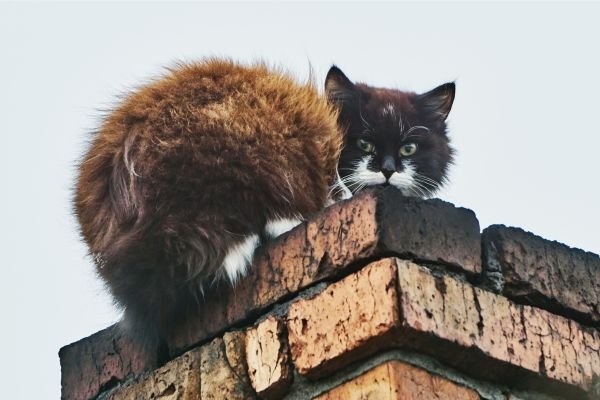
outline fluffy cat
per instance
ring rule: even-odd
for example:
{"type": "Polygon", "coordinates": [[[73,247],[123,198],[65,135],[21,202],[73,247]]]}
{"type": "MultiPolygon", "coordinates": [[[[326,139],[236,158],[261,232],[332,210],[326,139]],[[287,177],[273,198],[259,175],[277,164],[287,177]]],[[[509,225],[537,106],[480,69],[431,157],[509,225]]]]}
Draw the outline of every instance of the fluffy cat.
{"type": "Polygon", "coordinates": [[[326,96],[320,96],[312,84],[299,84],[284,73],[261,64],[246,66],[227,60],[211,59],[174,68],[167,76],[130,94],[105,119],[80,163],[74,203],[81,229],[100,274],[117,302],[125,311],[125,319],[136,335],[153,342],[194,313],[205,287],[224,277],[234,284],[246,271],[260,242],[280,235],[336,199],[347,198],[364,187],[379,184],[396,186],[406,195],[426,197],[443,184],[452,153],[445,131],[445,121],[454,99],[454,84],[447,84],[422,95],[352,83],[335,65],[325,79],[326,96]]]}
{"type": "Polygon", "coordinates": [[[325,85],[329,100],[340,108],[339,125],[345,132],[344,146],[338,166],[341,179],[336,186],[336,192],[346,193],[348,189],[353,193],[367,186],[376,185],[391,185],[397,188],[406,196],[427,197],[436,192],[446,181],[447,170],[453,159],[453,150],[450,146],[446,131],[446,119],[451,109],[455,94],[455,83],[447,83],[419,96],[415,93],[383,88],[375,88],[362,83],[353,84],[338,67],[333,66],[328,73],[325,85]]]}
{"type": "Polygon", "coordinates": [[[80,164],[74,203],[83,238],[87,243],[100,275],[118,304],[125,310],[125,320],[134,332],[152,341],[186,317],[202,299],[203,287],[224,276],[233,283],[244,274],[261,239],[278,236],[325,206],[330,186],[334,181],[342,140],[337,124],[337,113],[311,84],[300,84],[284,73],[261,64],[246,66],[227,60],[210,59],[177,67],[166,76],[128,95],[121,104],[105,118],[80,164]]]}

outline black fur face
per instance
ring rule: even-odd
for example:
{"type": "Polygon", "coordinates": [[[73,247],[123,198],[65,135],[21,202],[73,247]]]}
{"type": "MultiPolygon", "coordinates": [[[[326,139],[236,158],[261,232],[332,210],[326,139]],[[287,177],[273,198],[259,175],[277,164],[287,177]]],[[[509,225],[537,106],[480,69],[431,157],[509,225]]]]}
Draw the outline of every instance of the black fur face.
{"type": "Polygon", "coordinates": [[[341,70],[334,66],[330,70],[327,76],[325,86],[329,100],[335,103],[340,109],[339,124],[345,131],[345,142],[338,168],[341,179],[337,186],[338,190],[350,190],[353,194],[365,187],[375,185],[392,185],[401,190],[404,195],[424,198],[429,196],[445,183],[448,166],[452,163],[453,155],[446,132],[446,120],[454,100],[455,88],[454,83],[447,83],[421,95],[391,89],[375,88],[360,83],[354,84],[345,76],[341,70]]]}

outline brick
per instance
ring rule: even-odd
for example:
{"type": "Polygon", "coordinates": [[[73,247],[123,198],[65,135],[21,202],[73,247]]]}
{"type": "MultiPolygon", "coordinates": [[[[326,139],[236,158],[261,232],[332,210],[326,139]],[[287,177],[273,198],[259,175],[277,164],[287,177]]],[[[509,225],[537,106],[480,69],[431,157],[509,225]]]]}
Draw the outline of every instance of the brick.
{"type": "Polygon", "coordinates": [[[377,228],[375,223],[376,197],[372,192],[365,192],[346,203],[337,203],[330,207],[317,218],[299,226],[291,232],[277,239],[264,249],[259,249],[249,274],[233,289],[223,281],[213,292],[206,293],[206,301],[198,310],[198,316],[189,319],[188,324],[175,330],[173,336],[169,340],[169,345],[173,353],[216,334],[228,326],[238,323],[251,316],[258,316],[260,311],[279,300],[323,278],[333,274],[332,267],[341,268],[358,259],[364,258],[372,254],[377,244],[377,228]]]}
{"type": "Polygon", "coordinates": [[[380,365],[316,398],[315,400],[335,400],[340,399],[353,400],[480,400],[479,396],[475,391],[456,384],[450,381],[399,361],[393,360],[380,365]]]}
{"type": "Polygon", "coordinates": [[[481,271],[481,245],[478,221],[472,211],[460,208],[436,199],[425,200],[403,197],[398,190],[391,188],[364,191],[350,200],[334,204],[316,217],[258,251],[249,275],[233,289],[223,283],[205,294],[206,300],[184,326],[177,327],[168,339],[168,345],[172,354],[177,354],[195,344],[218,334],[228,327],[258,316],[266,308],[321,280],[334,278],[349,273],[344,271],[369,258],[384,253],[426,261],[446,264],[474,275],[481,271]]]}
{"type": "Polygon", "coordinates": [[[233,332],[231,333],[226,333],[223,338],[218,338],[207,344],[200,347],[201,362],[199,371],[202,383],[201,388],[201,400],[238,399],[253,399],[256,397],[251,387],[247,373],[247,369],[245,353],[245,333],[241,332],[233,332]]]}
{"type": "Polygon", "coordinates": [[[249,377],[252,384],[259,397],[266,399],[279,399],[289,390],[293,376],[289,358],[289,354],[284,321],[280,318],[270,317],[259,323],[257,327],[249,329],[246,336],[246,351],[249,377]]]}
{"type": "Polygon", "coordinates": [[[290,306],[288,313],[289,342],[293,361],[299,373],[310,378],[318,378],[370,354],[374,351],[392,347],[407,347],[433,356],[476,377],[522,388],[561,394],[568,398],[583,399],[584,392],[591,389],[594,377],[600,375],[600,332],[544,310],[514,303],[505,297],[483,290],[450,276],[435,276],[427,269],[408,261],[389,258],[376,262],[332,285],[313,298],[297,301],[290,306]]]}
{"type": "MultiPolygon", "coordinates": [[[[347,274],[359,264],[383,253],[443,264],[475,274],[480,271],[480,248],[479,223],[472,212],[438,200],[422,200],[404,197],[394,188],[365,190],[350,200],[334,204],[316,217],[258,251],[249,275],[233,289],[224,281],[206,291],[204,303],[199,306],[182,325],[173,327],[172,335],[166,338],[168,350],[171,357],[177,356],[199,343],[219,335],[229,327],[242,324],[260,315],[265,309],[324,279],[335,279],[347,274]]],[[[152,369],[157,363],[158,349],[139,350],[123,338],[113,339],[113,327],[66,347],[61,352],[61,364],[63,368],[63,399],[87,399],[127,378],[152,369]],[[84,384],[83,376],[91,382],[84,384]]]]}
{"type": "Polygon", "coordinates": [[[59,353],[61,368],[61,398],[65,400],[87,400],[95,397],[101,392],[114,386],[120,381],[146,371],[154,369],[157,365],[157,357],[158,351],[150,351],[134,344],[118,327],[114,325],[60,349],[59,353]]]}
{"type": "Polygon", "coordinates": [[[540,309],[514,303],[502,296],[476,288],[449,276],[436,277],[424,268],[409,262],[397,260],[399,274],[400,310],[402,317],[402,329],[397,338],[397,343],[415,348],[433,355],[474,375],[519,386],[525,385],[561,393],[571,398],[581,399],[583,395],[573,385],[585,390],[590,390],[594,376],[600,375],[600,333],[596,330],[582,326],[575,322],[540,309]],[[559,382],[573,386],[560,386],[559,382]]]}
{"type": "Polygon", "coordinates": [[[377,210],[378,218],[379,235],[378,250],[391,252],[402,257],[437,263],[445,264],[470,274],[477,274],[481,272],[481,240],[479,224],[473,211],[463,208],[458,208],[451,204],[438,199],[425,200],[403,197],[399,191],[388,187],[380,196],[377,210]]]}
{"type": "Polygon", "coordinates": [[[105,395],[101,395],[99,399],[106,400],[142,400],[151,399],[172,400],[195,400],[200,398],[200,352],[196,349],[184,354],[166,364],[162,367],[150,373],[140,376],[135,380],[113,390],[105,395]]]}
{"type": "Polygon", "coordinates": [[[323,292],[311,299],[297,301],[290,306],[288,313],[289,342],[293,361],[299,373],[313,377],[320,377],[358,358],[363,357],[373,351],[381,344],[386,345],[390,333],[399,323],[396,288],[397,274],[393,259],[387,259],[382,261],[376,262],[330,286],[323,292]]]}
{"type": "Polygon", "coordinates": [[[518,228],[511,228],[500,225],[493,225],[483,231],[483,246],[489,256],[486,265],[487,271],[491,262],[499,263],[504,280],[504,294],[508,297],[578,319],[585,323],[600,324],[600,257],[595,254],[572,248],[557,242],[547,240],[518,228]]]}
{"type": "Polygon", "coordinates": [[[231,367],[232,372],[243,385],[245,392],[250,392],[250,383],[247,371],[248,369],[246,361],[246,350],[245,346],[246,342],[246,334],[241,331],[235,331],[231,332],[228,332],[223,335],[223,341],[225,348],[225,356],[227,360],[227,364],[231,367]]]}

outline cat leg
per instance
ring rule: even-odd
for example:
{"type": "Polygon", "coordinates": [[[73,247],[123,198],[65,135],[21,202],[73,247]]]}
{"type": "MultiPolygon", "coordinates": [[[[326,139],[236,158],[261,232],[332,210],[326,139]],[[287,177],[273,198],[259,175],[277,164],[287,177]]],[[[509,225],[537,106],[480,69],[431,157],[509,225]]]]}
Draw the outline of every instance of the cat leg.
{"type": "Polygon", "coordinates": [[[274,238],[278,237],[282,234],[291,230],[298,225],[304,221],[301,217],[292,217],[288,218],[284,217],[285,218],[277,218],[270,220],[268,220],[265,226],[264,231],[267,237],[274,238]]]}
{"type": "MultiPolygon", "coordinates": [[[[247,274],[249,266],[251,265],[254,253],[260,242],[259,234],[251,234],[246,236],[243,240],[235,244],[229,248],[223,260],[222,267],[230,282],[234,284],[241,278],[247,274]]],[[[265,226],[264,231],[267,237],[274,238],[292,229],[304,221],[298,217],[292,217],[290,218],[278,218],[269,220],[265,226]]]]}
{"type": "Polygon", "coordinates": [[[246,275],[256,249],[260,243],[259,236],[256,234],[249,234],[242,241],[237,243],[229,248],[223,262],[222,267],[233,286],[242,277],[246,275]]]}

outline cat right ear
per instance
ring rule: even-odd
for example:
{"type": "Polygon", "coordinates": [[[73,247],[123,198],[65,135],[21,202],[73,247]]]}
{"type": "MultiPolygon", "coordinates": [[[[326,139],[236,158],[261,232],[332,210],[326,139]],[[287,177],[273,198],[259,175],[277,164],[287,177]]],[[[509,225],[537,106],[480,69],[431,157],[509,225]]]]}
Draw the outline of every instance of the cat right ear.
{"type": "Polygon", "coordinates": [[[325,92],[329,101],[336,103],[347,103],[356,99],[357,91],[355,86],[337,66],[333,65],[327,74],[325,81],[325,92]]]}
{"type": "Polygon", "coordinates": [[[455,82],[449,82],[438,87],[426,93],[417,96],[417,100],[419,107],[434,120],[445,121],[452,107],[455,96],[455,82]]]}

